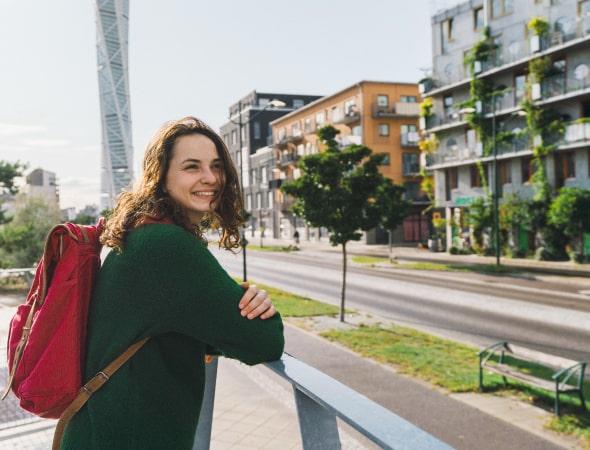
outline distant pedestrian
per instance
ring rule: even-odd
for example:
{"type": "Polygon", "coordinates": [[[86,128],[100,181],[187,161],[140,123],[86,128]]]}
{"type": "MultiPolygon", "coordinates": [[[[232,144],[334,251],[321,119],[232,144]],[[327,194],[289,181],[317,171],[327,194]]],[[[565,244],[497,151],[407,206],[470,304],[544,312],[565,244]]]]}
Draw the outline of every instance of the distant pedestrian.
{"type": "Polygon", "coordinates": [[[282,322],[266,292],[253,286],[246,289],[232,279],[206,247],[204,233],[210,228],[220,229],[219,246],[232,251],[239,248],[243,207],[239,179],[227,148],[217,133],[193,116],[164,125],[147,146],[143,163],[143,173],[136,188],[123,193],[106,224],[100,242],[112,248],[101,267],[90,308],[88,321],[85,378],[89,379],[130,345],[147,337],[148,341],[73,418],[65,430],[62,449],[192,449],[204,392],[206,355],[220,354],[251,364],[278,359],[282,354],[284,343],[282,322]]]}
{"type": "Polygon", "coordinates": [[[294,240],[296,245],[299,245],[300,240],[300,236],[298,231],[296,230],[295,229],[294,236],[294,240]]]}

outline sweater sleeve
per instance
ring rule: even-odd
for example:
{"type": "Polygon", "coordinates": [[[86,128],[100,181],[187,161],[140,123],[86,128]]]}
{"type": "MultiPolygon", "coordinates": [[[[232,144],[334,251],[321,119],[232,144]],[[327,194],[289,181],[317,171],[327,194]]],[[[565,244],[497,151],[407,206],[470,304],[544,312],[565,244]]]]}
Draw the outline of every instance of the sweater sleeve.
{"type": "Polygon", "coordinates": [[[238,304],[244,292],[243,288],[228,275],[208,249],[194,237],[181,228],[173,225],[145,225],[130,234],[125,252],[130,252],[137,267],[136,279],[144,281],[134,284],[140,289],[148,315],[157,326],[153,333],[177,332],[186,335],[217,349],[224,355],[250,364],[279,359],[284,349],[283,325],[279,314],[265,320],[258,319],[250,320],[241,316],[238,304]]]}

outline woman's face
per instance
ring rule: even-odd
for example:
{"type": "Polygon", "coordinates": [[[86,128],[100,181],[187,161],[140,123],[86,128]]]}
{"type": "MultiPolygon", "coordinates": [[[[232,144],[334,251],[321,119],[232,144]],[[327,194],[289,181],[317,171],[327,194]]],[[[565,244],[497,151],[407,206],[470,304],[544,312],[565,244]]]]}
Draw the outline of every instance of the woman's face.
{"type": "Polygon", "coordinates": [[[200,223],[205,213],[214,209],[217,204],[211,202],[222,188],[223,182],[223,164],[219,156],[214,142],[206,136],[199,134],[192,134],[178,137],[174,143],[172,155],[166,175],[164,190],[177,204],[184,208],[191,222],[196,225],[200,223]]]}

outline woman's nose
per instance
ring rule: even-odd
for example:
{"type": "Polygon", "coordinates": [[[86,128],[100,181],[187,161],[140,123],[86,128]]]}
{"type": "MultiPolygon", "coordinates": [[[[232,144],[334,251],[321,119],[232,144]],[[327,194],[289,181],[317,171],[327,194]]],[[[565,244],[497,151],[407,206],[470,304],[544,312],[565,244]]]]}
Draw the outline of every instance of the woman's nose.
{"type": "Polygon", "coordinates": [[[214,172],[210,167],[209,169],[208,167],[203,169],[202,174],[202,181],[208,183],[213,183],[216,181],[216,177],[214,172]]]}

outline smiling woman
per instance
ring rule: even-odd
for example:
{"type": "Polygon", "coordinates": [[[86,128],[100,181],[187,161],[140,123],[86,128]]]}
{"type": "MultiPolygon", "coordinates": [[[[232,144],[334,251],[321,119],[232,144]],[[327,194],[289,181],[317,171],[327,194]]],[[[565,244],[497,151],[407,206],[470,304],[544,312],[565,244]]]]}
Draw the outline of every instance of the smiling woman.
{"type": "Polygon", "coordinates": [[[190,117],[163,125],[146,148],[141,179],[135,190],[123,193],[106,225],[100,241],[113,248],[102,265],[91,303],[88,321],[85,377],[89,379],[126,347],[147,337],[148,341],[74,417],[66,428],[62,448],[69,449],[115,448],[138,449],[159,448],[192,449],[204,388],[206,355],[219,354],[252,364],[278,359],[282,354],[284,343],[282,322],[265,290],[250,285],[246,291],[231,278],[205,246],[204,232],[213,224],[221,231],[220,247],[230,250],[238,248],[242,206],[237,174],[224,143],[218,135],[200,120],[190,117]]]}
{"type": "Polygon", "coordinates": [[[223,165],[220,159],[214,141],[203,135],[195,134],[179,137],[173,147],[173,155],[170,161],[164,190],[175,202],[184,208],[192,224],[198,226],[202,221],[205,213],[214,211],[220,190],[224,183],[223,172],[223,165]]]}

